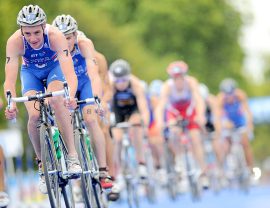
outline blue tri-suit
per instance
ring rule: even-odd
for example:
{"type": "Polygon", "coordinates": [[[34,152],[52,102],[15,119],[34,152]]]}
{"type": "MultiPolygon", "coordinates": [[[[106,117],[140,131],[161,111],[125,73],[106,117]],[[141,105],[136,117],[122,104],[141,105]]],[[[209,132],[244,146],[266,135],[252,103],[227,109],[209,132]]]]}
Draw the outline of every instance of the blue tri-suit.
{"type": "MultiPolygon", "coordinates": [[[[43,46],[39,49],[33,49],[23,36],[24,45],[24,49],[23,62],[21,69],[21,73],[22,93],[23,95],[27,92],[31,90],[40,91],[44,92],[43,80],[46,79],[48,84],[55,80],[64,81],[66,80],[62,72],[59,62],[57,58],[57,53],[50,48],[50,44],[48,34],[48,27],[46,27],[44,35],[44,42],[43,46]]],[[[88,98],[92,98],[93,96],[91,82],[88,76],[87,71],[85,58],[82,56],[77,43],[75,45],[75,50],[72,56],[75,72],[77,76],[78,80],[78,86],[77,91],[78,99],[81,100],[88,98]]],[[[81,109],[86,105],[91,105],[89,104],[82,104],[81,109]]]]}
{"type": "Polygon", "coordinates": [[[241,103],[237,97],[235,96],[233,97],[233,101],[231,102],[227,102],[227,98],[225,95],[223,107],[225,114],[226,117],[233,123],[235,128],[245,127],[247,123],[246,118],[242,110],[241,103]]]}
{"type": "MultiPolygon", "coordinates": [[[[78,79],[77,97],[79,100],[83,100],[87,98],[91,98],[93,97],[91,81],[88,75],[87,70],[85,58],[82,56],[77,43],[75,43],[75,50],[72,56],[74,68],[78,79]]],[[[81,106],[81,110],[84,106],[91,104],[82,104],[81,106]]]]}
{"type": "Polygon", "coordinates": [[[60,67],[59,61],[57,59],[57,52],[52,50],[50,47],[50,43],[48,33],[49,26],[45,28],[44,37],[44,43],[42,47],[38,49],[33,49],[23,36],[24,49],[23,62],[21,68],[21,75],[20,73],[22,88],[22,93],[23,95],[27,92],[31,90],[40,91],[44,92],[44,88],[43,81],[45,78],[47,81],[47,85],[55,80],[63,81],[65,80],[64,76],[60,67]]]}

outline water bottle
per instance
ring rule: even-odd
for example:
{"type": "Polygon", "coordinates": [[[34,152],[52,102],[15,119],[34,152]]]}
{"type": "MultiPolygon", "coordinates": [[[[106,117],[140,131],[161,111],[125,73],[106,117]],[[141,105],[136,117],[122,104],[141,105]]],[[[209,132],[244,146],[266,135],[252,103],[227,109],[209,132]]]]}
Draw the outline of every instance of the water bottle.
{"type": "Polygon", "coordinates": [[[58,128],[56,127],[52,127],[52,135],[55,148],[56,152],[57,159],[60,159],[61,157],[61,150],[59,144],[59,139],[60,133],[58,128]]]}
{"type": "Polygon", "coordinates": [[[90,137],[87,135],[85,135],[85,138],[87,147],[89,154],[91,162],[93,158],[91,148],[91,144],[90,137]]]}

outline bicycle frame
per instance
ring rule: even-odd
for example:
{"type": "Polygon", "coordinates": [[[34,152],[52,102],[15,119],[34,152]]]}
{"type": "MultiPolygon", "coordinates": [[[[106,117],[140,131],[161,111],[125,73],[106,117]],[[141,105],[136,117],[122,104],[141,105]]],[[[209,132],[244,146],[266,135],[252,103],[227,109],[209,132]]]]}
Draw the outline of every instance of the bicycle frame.
{"type": "Polygon", "coordinates": [[[67,178],[61,177],[64,175],[60,172],[62,171],[61,162],[57,159],[55,146],[52,138],[52,134],[51,125],[48,113],[48,107],[45,101],[45,98],[63,95],[66,93],[63,89],[62,91],[58,91],[47,93],[42,93],[40,92],[35,95],[27,96],[23,97],[11,98],[11,94],[10,91],[7,91],[8,107],[9,109],[11,106],[11,102],[22,102],[35,101],[39,103],[39,108],[40,116],[39,122],[37,127],[38,127],[40,133],[41,155],[41,159],[44,170],[44,174],[50,203],[52,208],[60,207],[61,203],[60,190],[62,194],[67,207],[70,208],[75,206],[73,200],[67,198],[67,192],[65,187],[68,183],[67,178]]]}

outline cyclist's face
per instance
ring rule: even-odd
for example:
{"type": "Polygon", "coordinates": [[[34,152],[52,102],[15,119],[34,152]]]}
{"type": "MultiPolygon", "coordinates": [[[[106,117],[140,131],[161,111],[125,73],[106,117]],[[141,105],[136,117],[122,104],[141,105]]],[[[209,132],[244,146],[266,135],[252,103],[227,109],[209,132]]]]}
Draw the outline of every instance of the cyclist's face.
{"type": "Polygon", "coordinates": [[[182,90],[184,86],[184,81],[185,79],[183,75],[181,75],[173,77],[173,80],[175,84],[175,86],[178,90],[182,90]]]}
{"type": "Polygon", "coordinates": [[[33,27],[26,26],[22,26],[21,29],[22,33],[26,40],[30,45],[33,49],[37,49],[41,47],[42,46],[44,41],[43,34],[43,29],[41,25],[37,26],[31,26],[33,27]]]}
{"type": "Polygon", "coordinates": [[[121,78],[115,78],[114,82],[115,84],[116,89],[122,91],[126,89],[127,89],[127,88],[129,84],[129,77],[123,77],[121,78]]]}
{"type": "Polygon", "coordinates": [[[68,47],[70,51],[72,51],[74,47],[76,40],[76,34],[74,33],[69,34],[65,35],[66,39],[68,42],[68,47]]]}

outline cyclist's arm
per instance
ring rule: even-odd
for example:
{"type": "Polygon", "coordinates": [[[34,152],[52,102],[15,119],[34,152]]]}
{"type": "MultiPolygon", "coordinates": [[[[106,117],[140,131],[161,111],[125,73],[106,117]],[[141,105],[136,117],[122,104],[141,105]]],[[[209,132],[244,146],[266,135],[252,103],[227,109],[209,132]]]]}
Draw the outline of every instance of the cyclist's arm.
{"type": "Polygon", "coordinates": [[[205,112],[205,104],[199,92],[199,90],[198,81],[193,77],[188,76],[187,79],[190,85],[192,93],[192,96],[195,102],[196,114],[197,112],[198,118],[201,120],[198,122],[202,122],[199,124],[204,125],[205,121],[205,116],[204,118],[205,112]]]}
{"type": "Polygon", "coordinates": [[[77,77],[74,70],[72,58],[70,54],[70,52],[68,48],[68,44],[64,35],[59,31],[55,28],[51,27],[49,33],[51,45],[52,49],[56,51],[57,53],[58,59],[63,73],[70,89],[70,96],[74,98],[77,90],[77,83],[78,85],[77,77]]]}
{"type": "Polygon", "coordinates": [[[249,130],[253,131],[253,119],[252,114],[249,107],[248,103],[248,99],[245,92],[239,89],[238,88],[237,93],[238,95],[243,107],[243,110],[245,114],[247,119],[247,123],[249,130]]]}
{"type": "Polygon", "coordinates": [[[103,93],[102,100],[104,103],[108,103],[112,98],[112,93],[113,95],[112,88],[109,78],[108,68],[107,61],[104,55],[100,53],[96,52],[95,55],[97,59],[99,71],[100,79],[101,77],[103,93]]]}
{"type": "Polygon", "coordinates": [[[13,97],[16,97],[16,84],[18,72],[19,64],[19,59],[23,54],[23,45],[22,38],[17,32],[9,38],[7,42],[6,49],[6,57],[5,72],[4,91],[5,92],[8,90],[10,90],[13,97]]]}
{"type": "Polygon", "coordinates": [[[88,74],[91,81],[93,91],[94,95],[97,95],[100,99],[102,95],[102,84],[99,73],[98,72],[98,65],[96,60],[94,56],[95,55],[95,51],[94,46],[91,40],[87,38],[80,37],[78,41],[79,47],[82,54],[86,61],[86,65],[88,74]]]}
{"type": "MultiPolygon", "coordinates": [[[[164,83],[161,89],[161,93],[160,96],[159,101],[156,108],[154,113],[158,128],[163,127],[164,121],[164,114],[166,106],[169,101],[169,96],[170,88],[167,80],[167,82],[164,83]]],[[[161,128],[160,130],[162,130],[161,128]]]]}
{"type": "Polygon", "coordinates": [[[218,100],[214,95],[210,94],[208,99],[210,107],[212,111],[213,117],[213,123],[215,127],[216,132],[219,134],[220,134],[221,130],[221,116],[220,111],[218,107],[218,100]]]}
{"type": "Polygon", "coordinates": [[[148,126],[149,122],[149,114],[146,97],[144,91],[144,90],[141,84],[139,79],[136,77],[132,75],[131,76],[131,83],[132,89],[136,97],[138,107],[140,115],[142,116],[144,124],[144,126],[148,126]]]}

